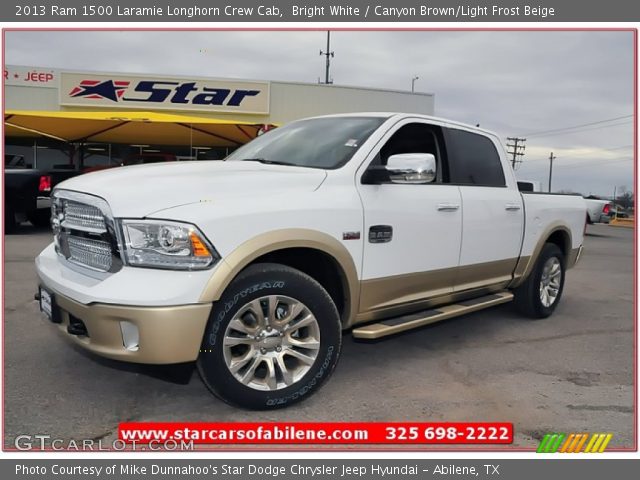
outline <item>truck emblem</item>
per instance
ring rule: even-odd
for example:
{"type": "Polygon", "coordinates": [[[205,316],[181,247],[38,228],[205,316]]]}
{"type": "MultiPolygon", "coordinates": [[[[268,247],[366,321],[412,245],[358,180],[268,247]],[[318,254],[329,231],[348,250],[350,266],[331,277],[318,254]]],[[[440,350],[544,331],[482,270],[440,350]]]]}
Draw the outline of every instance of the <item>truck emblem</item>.
{"type": "Polygon", "coordinates": [[[370,227],[369,232],[369,243],[387,243],[391,241],[393,236],[393,230],[392,226],[386,225],[375,225],[370,227]]]}

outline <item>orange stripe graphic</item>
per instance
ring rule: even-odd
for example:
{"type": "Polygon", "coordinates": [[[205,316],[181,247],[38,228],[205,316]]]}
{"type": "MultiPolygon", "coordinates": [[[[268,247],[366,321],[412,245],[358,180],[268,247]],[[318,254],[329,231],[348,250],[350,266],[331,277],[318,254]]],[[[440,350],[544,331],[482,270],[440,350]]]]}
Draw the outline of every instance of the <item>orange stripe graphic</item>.
{"type": "Polygon", "coordinates": [[[569,434],[566,440],[559,451],[561,453],[565,453],[565,452],[570,444],[574,439],[575,438],[575,434],[571,433],[573,434],[569,434]]]}
{"type": "Polygon", "coordinates": [[[578,443],[582,438],[582,434],[574,434],[574,438],[572,443],[569,447],[567,451],[567,453],[573,453],[575,450],[576,446],[578,443]]]}
{"type": "Polygon", "coordinates": [[[582,447],[587,439],[588,438],[588,434],[582,434],[582,437],[577,445],[574,450],[574,453],[578,453],[581,451],[582,447]]]}

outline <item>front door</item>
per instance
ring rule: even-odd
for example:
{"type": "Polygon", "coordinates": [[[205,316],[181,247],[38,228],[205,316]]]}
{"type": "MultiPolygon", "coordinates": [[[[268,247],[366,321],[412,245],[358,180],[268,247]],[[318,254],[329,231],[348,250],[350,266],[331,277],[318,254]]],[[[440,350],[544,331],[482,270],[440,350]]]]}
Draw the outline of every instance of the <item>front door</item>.
{"type": "Polygon", "coordinates": [[[446,160],[444,152],[442,131],[439,126],[415,120],[404,120],[391,129],[358,172],[357,185],[364,209],[364,248],[360,305],[360,313],[383,311],[389,308],[418,302],[424,299],[451,293],[454,286],[455,275],[459,260],[463,216],[461,195],[458,187],[447,183],[443,170],[446,160]],[[395,184],[384,180],[379,182],[368,180],[367,169],[385,166],[389,156],[401,153],[431,153],[436,157],[438,168],[437,180],[428,184],[395,184]]]}

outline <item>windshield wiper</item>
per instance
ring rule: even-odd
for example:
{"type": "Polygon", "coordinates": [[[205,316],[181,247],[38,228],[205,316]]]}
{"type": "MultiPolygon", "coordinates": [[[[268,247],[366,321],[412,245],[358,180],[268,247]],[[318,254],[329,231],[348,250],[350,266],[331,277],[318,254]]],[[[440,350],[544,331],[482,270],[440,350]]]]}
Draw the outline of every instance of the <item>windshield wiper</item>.
{"type": "Polygon", "coordinates": [[[247,159],[242,159],[242,161],[251,161],[258,162],[264,164],[277,165],[281,165],[294,166],[290,163],[280,161],[267,159],[263,158],[245,158],[247,159]]]}

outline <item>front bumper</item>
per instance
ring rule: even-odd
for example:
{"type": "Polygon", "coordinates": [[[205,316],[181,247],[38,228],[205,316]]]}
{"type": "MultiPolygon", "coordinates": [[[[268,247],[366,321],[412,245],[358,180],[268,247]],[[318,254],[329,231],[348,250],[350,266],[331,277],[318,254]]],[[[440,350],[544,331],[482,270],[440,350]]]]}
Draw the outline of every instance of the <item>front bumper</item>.
{"type": "Polygon", "coordinates": [[[169,364],[195,361],[198,356],[204,332],[212,306],[211,304],[201,304],[159,307],[138,307],[102,304],[83,305],[53,290],[49,286],[42,284],[53,296],[54,318],[60,323],[53,323],[63,335],[82,348],[101,356],[113,359],[137,363],[156,364],[169,364]],[[69,325],[82,323],[86,329],[86,334],[69,334],[69,325]],[[135,346],[127,338],[134,330],[138,336],[135,346]]]}
{"type": "Polygon", "coordinates": [[[101,273],[95,277],[72,265],[55,253],[54,247],[50,244],[36,259],[36,269],[40,285],[53,294],[54,308],[58,309],[55,317],[60,323],[54,323],[65,336],[81,347],[104,357],[137,363],[164,364],[188,362],[197,359],[205,329],[212,306],[210,302],[199,302],[200,295],[210,276],[212,271],[184,272],[125,267],[116,273],[101,273]]]}

